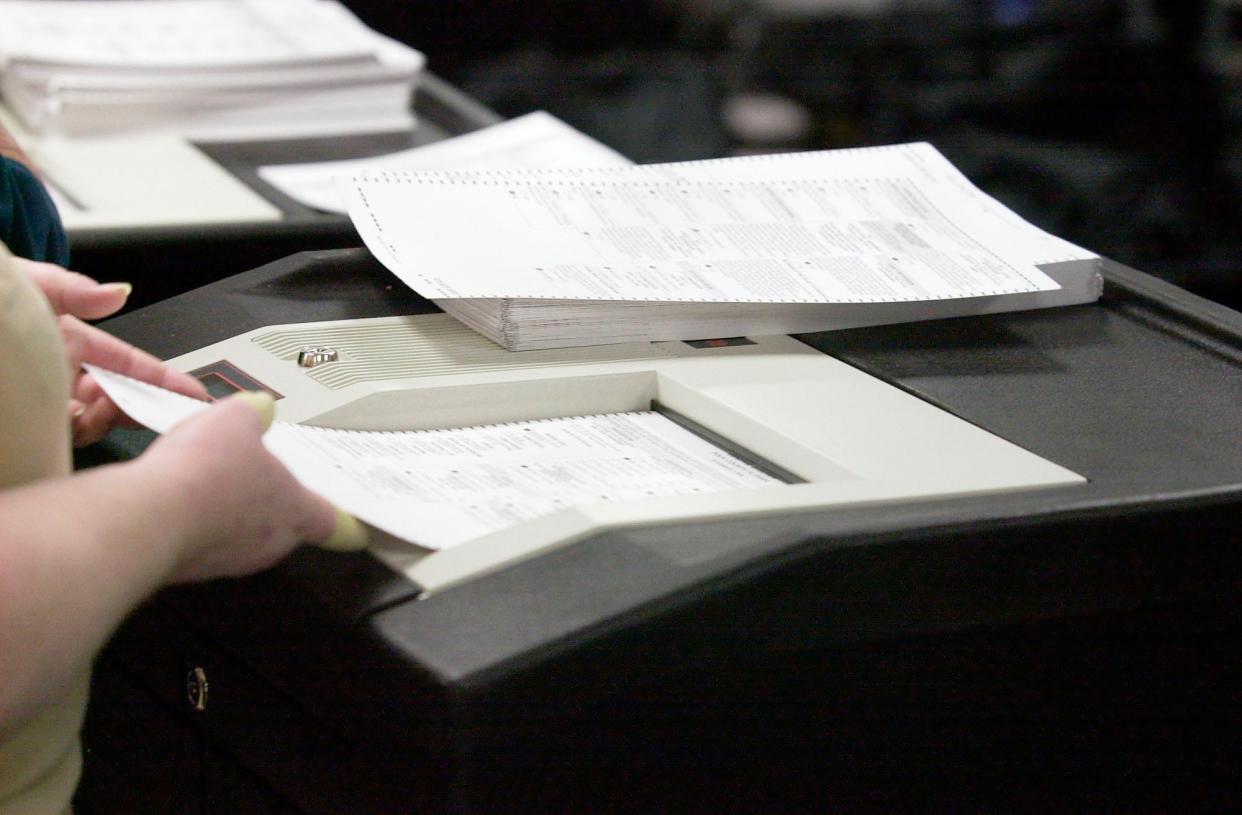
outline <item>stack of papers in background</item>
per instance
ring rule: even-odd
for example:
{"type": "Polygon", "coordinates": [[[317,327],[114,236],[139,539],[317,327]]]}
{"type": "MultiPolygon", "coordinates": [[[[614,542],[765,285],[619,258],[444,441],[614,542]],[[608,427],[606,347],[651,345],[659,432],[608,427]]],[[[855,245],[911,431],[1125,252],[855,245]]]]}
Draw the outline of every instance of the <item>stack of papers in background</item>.
{"type": "Polygon", "coordinates": [[[639,341],[680,340],[808,332],[1084,303],[1096,300],[1103,290],[1097,255],[1040,230],[977,188],[931,145],[919,143],[647,166],[411,171],[371,170],[339,181],[355,226],[376,258],[418,293],[508,350],[522,350],[639,341]]]}
{"type": "Polygon", "coordinates": [[[173,133],[194,140],[246,140],[402,130],[412,127],[411,98],[426,60],[421,53],[370,30],[339,3],[325,0],[1,0],[0,13],[0,95],[32,135],[94,136],[137,131],[173,133]]]}

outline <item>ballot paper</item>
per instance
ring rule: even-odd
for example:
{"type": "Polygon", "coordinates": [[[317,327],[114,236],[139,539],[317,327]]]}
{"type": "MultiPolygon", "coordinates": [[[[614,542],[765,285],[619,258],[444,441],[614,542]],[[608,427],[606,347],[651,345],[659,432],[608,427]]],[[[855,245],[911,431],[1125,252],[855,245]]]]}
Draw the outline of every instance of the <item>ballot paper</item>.
{"type": "Polygon", "coordinates": [[[0,53],[41,64],[123,68],[152,67],[205,68],[319,62],[326,60],[365,57],[370,53],[370,42],[336,4],[288,0],[186,0],[176,3],[124,0],[100,3],[89,0],[5,0],[4,9],[5,26],[0,31],[0,53]]]}
{"type": "Polygon", "coordinates": [[[420,147],[363,159],[262,166],[257,171],[261,178],[288,196],[306,205],[328,212],[346,213],[346,203],[335,183],[336,178],[372,172],[445,169],[524,167],[591,167],[627,166],[631,162],[619,153],[546,112],[537,111],[475,131],[420,147]]]}
{"type": "Polygon", "coordinates": [[[142,131],[176,134],[196,141],[260,139],[408,129],[414,124],[409,102],[425,62],[424,54],[371,30],[336,0],[111,0],[5,0],[0,33],[0,93],[28,130],[40,137],[94,137],[142,131]]]}
{"type": "MultiPolygon", "coordinates": [[[[1016,222],[996,216],[969,184],[947,182],[948,163],[928,144],[916,144],[852,151],[822,151],[798,160],[797,173],[780,172],[781,162],[756,162],[745,176],[712,170],[713,163],[693,163],[670,176],[669,167],[602,170],[445,170],[433,172],[376,171],[358,174],[345,183],[351,216],[366,244],[396,275],[425,297],[736,303],[886,303],[1000,296],[1059,288],[1029,252],[1034,239],[1015,239],[1016,222]]],[[[1089,252],[1067,248],[1065,258],[1096,259],[1089,252]]]]}
{"type": "Polygon", "coordinates": [[[1035,227],[977,188],[930,144],[918,143],[641,166],[364,172],[338,180],[355,226],[375,257],[406,284],[453,316],[510,351],[616,343],[810,332],[1087,303],[1100,297],[1099,256],[1035,227]]]}
{"type": "MultiPolygon", "coordinates": [[[[397,432],[374,432],[330,429],[275,422],[263,438],[266,446],[302,484],[373,527],[425,548],[443,549],[532,518],[581,504],[780,486],[784,484],[655,411],[636,411],[437,430],[397,432]]],[[[208,408],[208,404],[92,366],[85,366],[114,402],[134,420],[161,433],[208,408]]]]}

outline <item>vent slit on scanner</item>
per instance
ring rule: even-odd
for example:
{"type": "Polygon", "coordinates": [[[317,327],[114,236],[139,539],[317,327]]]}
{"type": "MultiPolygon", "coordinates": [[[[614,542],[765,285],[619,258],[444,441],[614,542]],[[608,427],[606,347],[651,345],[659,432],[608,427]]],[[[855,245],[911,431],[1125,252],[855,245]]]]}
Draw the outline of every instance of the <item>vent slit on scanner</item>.
{"type": "Polygon", "coordinates": [[[360,320],[357,324],[322,328],[284,327],[254,336],[251,341],[268,353],[283,360],[296,361],[299,351],[309,346],[330,347],[339,352],[339,361],[305,370],[307,375],[329,389],[336,390],[360,383],[383,380],[513,369],[523,369],[666,357],[671,354],[658,344],[638,343],[536,351],[509,352],[448,316],[424,315],[404,321],[383,320],[382,325],[360,320]]]}

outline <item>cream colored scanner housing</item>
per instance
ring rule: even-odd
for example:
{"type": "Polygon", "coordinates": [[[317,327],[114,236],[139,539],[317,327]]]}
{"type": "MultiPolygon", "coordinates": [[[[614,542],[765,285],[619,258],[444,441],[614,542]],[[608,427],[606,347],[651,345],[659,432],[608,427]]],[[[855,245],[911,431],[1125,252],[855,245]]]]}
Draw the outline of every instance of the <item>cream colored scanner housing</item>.
{"type": "Polygon", "coordinates": [[[647,409],[656,401],[806,480],[802,483],[710,494],[582,505],[524,522],[437,553],[386,540],[372,548],[376,555],[429,593],[608,529],[633,525],[689,523],[730,516],[752,516],[876,502],[895,502],[1082,483],[1086,479],[788,336],[752,337],[753,344],[700,349],[681,342],[638,343],[541,351],[507,352],[443,314],[267,326],[173,359],[177,368],[190,371],[223,360],[282,394],[277,415],[283,421],[346,429],[415,430],[647,409]],[[333,348],[339,359],[314,368],[298,367],[298,352],[307,347],[333,348]]]}

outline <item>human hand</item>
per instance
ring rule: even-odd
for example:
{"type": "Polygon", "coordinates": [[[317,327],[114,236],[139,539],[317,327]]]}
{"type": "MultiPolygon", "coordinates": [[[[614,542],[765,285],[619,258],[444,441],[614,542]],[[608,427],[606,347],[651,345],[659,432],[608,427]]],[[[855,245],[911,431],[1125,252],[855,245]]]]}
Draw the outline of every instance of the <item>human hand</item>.
{"type": "Polygon", "coordinates": [[[72,376],[69,409],[74,445],[82,446],[99,441],[114,427],[120,424],[135,426],[111,400],[94,379],[82,369],[82,363],[87,363],[201,400],[206,400],[208,395],[203,385],[195,378],[171,368],[157,358],[101,330],[68,315],[59,317],[59,325],[72,376]]]}
{"type": "Polygon", "coordinates": [[[366,531],[359,522],[301,485],[263,445],[261,438],[274,416],[274,402],[268,394],[243,393],[229,397],[160,437],[134,464],[149,468],[161,489],[171,490],[179,530],[170,537],[181,542],[171,570],[170,582],[183,582],[249,574],[274,564],[302,542],[340,550],[360,549],[366,545],[366,531]]]}
{"type": "Polygon", "coordinates": [[[99,441],[116,425],[129,422],[93,379],[81,370],[81,363],[86,362],[199,399],[208,399],[205,388],[191,376],[171,369],[155,357],[80,321],[105,317],[122,308],[132,288],[126,283],[101,284],[89,277],[52,264],[14,257],[9,259],[14,268],[28,276],[44,294],[54,312],[59,315],[59,324],[71,372],[71,399],[68,407],[75,446],[81,446],[99,441]]]}

